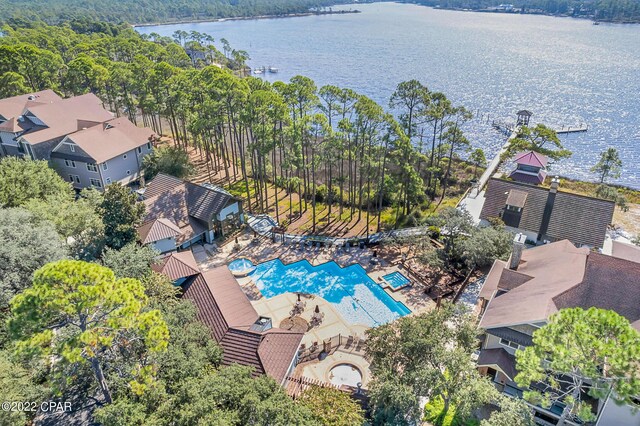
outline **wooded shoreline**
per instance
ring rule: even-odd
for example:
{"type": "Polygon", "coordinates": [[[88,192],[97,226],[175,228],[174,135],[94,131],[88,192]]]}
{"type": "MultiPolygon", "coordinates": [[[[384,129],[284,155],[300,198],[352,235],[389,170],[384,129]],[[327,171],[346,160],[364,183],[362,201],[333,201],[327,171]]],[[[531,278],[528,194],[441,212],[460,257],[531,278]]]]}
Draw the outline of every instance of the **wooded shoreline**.
{"type": "Polygon", "coordinates": [[[361,13],[360,10],[355,9],[353,10],[327,11],[315,11],[277,15],[268,15],[250,16],[221,18],[214,18],[192,19],[171,21],[152,23],[132,24],[133,29],[134,28],[171,25],[197,23],[218,22],[233,21],[254,20],[269,19],[290,18],[323,15],[336,15],[356,13],[361,13]]]}

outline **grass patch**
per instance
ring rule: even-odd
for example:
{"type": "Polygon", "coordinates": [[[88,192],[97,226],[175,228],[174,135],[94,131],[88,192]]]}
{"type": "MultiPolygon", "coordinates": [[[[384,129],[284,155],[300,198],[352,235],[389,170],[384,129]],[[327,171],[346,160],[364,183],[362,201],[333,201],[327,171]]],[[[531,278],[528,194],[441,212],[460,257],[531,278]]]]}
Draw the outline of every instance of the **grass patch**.
{"type": "Polygon", "coordinates": [[[443,419],[442,416],[442,411],[444,407],[444,402],[440,396],[426,404],[425,409],[425,419],[437,426],[477,426],[481,423],[477,419],[469,418],[461,418],[457,414],[455,405],[450,405],[449,409],[443,419]]]}

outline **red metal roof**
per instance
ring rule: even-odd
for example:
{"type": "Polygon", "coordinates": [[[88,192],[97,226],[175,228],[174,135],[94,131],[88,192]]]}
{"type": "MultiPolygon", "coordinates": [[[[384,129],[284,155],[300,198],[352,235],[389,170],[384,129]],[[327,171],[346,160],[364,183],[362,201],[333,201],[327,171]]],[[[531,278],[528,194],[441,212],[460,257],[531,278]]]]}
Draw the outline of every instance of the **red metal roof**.
{"type": "Polygon", "coordinates": [[[281,385],[297,353],[303,334],[277,328],[272,328],[262,332],[248,330],[258,320],[259,316],[233,276],[225,265],[199,274],[195,279],[184,286],[184,297],[192,301],[198,309],[198,318],[211,329],[212,335],[223,348],[223,365],[229,365],[235,363],[254,367],[254,375],[266,374],[274,378],[281,385]]]}
{"type": "Polygon", "coordinates": [[[532,151],[528,152],[517,154],[514,160],[518,164],[527,165],[537,167],[545,167],[548,161],[545,155],[543,155],[532,151]]]}
{"type": "Polygon", "coordinates": [[[183,278],[195,275],[200,273],[197,263],[191,251],[187,250],[182,252],[174,252],[165,256],[156,264],[152,265],[152,269],[169,277],[173,281],[183,278]]]}

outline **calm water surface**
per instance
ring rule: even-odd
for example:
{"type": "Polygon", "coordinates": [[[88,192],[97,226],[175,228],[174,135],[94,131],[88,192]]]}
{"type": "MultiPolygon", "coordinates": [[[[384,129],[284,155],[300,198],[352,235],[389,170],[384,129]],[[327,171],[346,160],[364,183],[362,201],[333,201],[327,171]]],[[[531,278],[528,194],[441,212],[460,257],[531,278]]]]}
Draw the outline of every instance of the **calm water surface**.
{"type": "Polygon", "coordinates": [[[270,81],[286,80],[297,74],[309,76],[319,85],[330,84],[351,88],[385,105],[398,82],[417,78],[432,90],[444,92],[455,102],[473,111],[476,117],[466,130],[473,145],[486,149],[488,155],[494,154],[505,139],[486,122],[494,119],[511,120],[517,110],[525,108],[534,112],[533,120],[557,127],[586,123],[591,127],[587,133],[560,136],[566,146],[575,153],[572,157],[553,166],[552,172],[576,178],[594,179],[589,169],[598,160],[599,152],[613,145],[622,153],[624,171],[618,182],[640,189],[640,26],[605,24],[594,26],[587,20],[527,15],[513,15],[447,11],[406,4],[378,3],[356,6],[364,13],[294,18],[171,25],[137,28],[139,32],[170,35],[178,29],[208,33],[218,39],[225,37],[234,48],[247,50],[251,54],[250,67],[275,66],[281,72],[262,76],[270,81]]]}

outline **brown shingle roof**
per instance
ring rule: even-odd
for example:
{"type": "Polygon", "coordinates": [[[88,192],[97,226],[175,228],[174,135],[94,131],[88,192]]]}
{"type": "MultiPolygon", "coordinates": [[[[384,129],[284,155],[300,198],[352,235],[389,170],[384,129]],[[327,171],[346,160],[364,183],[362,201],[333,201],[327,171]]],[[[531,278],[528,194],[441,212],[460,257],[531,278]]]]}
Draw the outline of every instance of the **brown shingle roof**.
{"type": "Polygon", "coordinates": [[[515,366],[515,357],[502,348],[496,348],[492,349],[484,349],[481,351],[477,361],[477,366],[497,366],[510,380],[514,379],[517,373],[515,366]]]}
{"type": "Polygon", "coordinates": [[[38,105],[51,103],[61,101],[61,97],[51,90],[49,89],[38,92],[26,94],[3,99],[0,100],[0,116],[7,120],[11,118],[16,118],[21,115],[22,115],[26,108],[38,105]]]}
{"type": "MultiPolygon", "coordinates": [[[[602,247],[606,234],[606,230],[612,219],[615,203],[611,201],[558,191],[556,196],[546,235],[554,240],[568,239],[576,244],[582,244],[597,247],[602,247]]],[[[522,212],[519,228],[530,232],[539,233],[541,226],[545,207],[549,193],[549,189],[496,178],[490,178],[485,195],[485,201],[480,216],[483,220],[495,217],[500,217],[507,203],[507,198],[512,190],[527,192],[526,204],[522,212]]]]}
{"type": "Polygon", "coordinates": [[[69,135],[68,138],[80,147],[86,153],[98,163],[103,162],[126,153],[150,142],[154,134],[151,129],[138,127],[124,117],[119,118],[111,119],[100,125],[96,125],[83,130],[78,131],[69,135]]]}
{"type": "Polygon", "coordinates": [[[254,367],[254,375],[267,374],[273,377],[278,383],[282,383],[299,347],[303,334],[276,328],[272,328],[262,332],[249,330],[250,326],[258,320],[259,316],[227,267],[219,267],[200,274],[193,280],[184,286],[184,297],[192,301],[198,309],[198,318],[211,329],[212,335],[223,348],[223,364],[227,365],[235,363],[254,367]]]}
{"type": "Polygon", "coordinates": [[[487,297],[487,293],[491,294],[491,289],[483,289],[482,296],[490,300],[479,325],[485,329],[489,328],[544,321],[557,310],[552,300],[553,297],[578,284],[582,280],[587,256],[589,252],[587,248],[576,248],[568,239],[522,251],[522,261],[518,268],[518,273],[534,277],[523,284],[508,281],[508,278],[521,279],[518,275],[508,273],[503,280],[502,276],[507,265],[492,268],[485,284],[491,283],[497,286],[492,295],[487,297]],[[506,293],[494,296],[497,287],[505,288],[512,285],[513,289],[506,293]]]}
{"type": "Polygon", "coordinates": [[[182,252],[174,252],[163,257],[162,257],[158,263],[152,265],[152,269],[169,277],[173,282],[181,278],[189,277],[200,273],[197,263],[191,251],[187,250],[182,252]]]}
{"type": "Polygon", "coordinates": [[[575,307],[588,308],[594,306],[599,308],[613,310],[628,319],[635,328],[640,328],[640,263],[588,251],[586,248],[577,249],[567,239],[523,251],[522,261],[516,273],[509,270],[504,262],[494,264],[480,296],[490,301],[479,325],[486,329],[546,321],[550,315],[561,309],[575,307]],[[503,294],[497,294],[496,289],[510,287],[514,288],[503,294]],[[523,283],[518,273],[533,277],[523,283]]]}
{"type": "Polygon", "coordinates": [[[146,222],[138,228],[138,234],[142,244],[146,244],[168,238],[177,237],[183,234],[180,228],[168,219],[160,218],[146,222]]]}
{"type": "Polygon", "coordinates": [[[162,192],[155,196],[144,200],[146,216],[145,217],[146,222],[163,218],[171,221],[180,228],[181,235],[177,238],[177,242],[181,243],[189,240],[206,231],[207,227],[196,219],[191,217],[189,214],[186,202],[186,189],[183,183],[165,192],[162,192]]]}
{"type": "Polygon", "coordinates": [[[83,95],[66,99],[56,102],[48,104],[36,105],[29,108],[29,112],[45,123],[47,127],[37,126],[26,131],[21,136],[31,144],[35,144],[52,140],[62,137],[91,126],[113,119],[113,114],[103,108],[102,100],[90,93],[83,95]]]}
{"type": "Polygon", "coordinates": [[[231,194],[220,190],[191,183],[166,174],[158,174],[145,188],[144,195],[147,214],[145,220],[149,221],[161,218],[169,219],[179,226],[183,235],[180,242],[189,240],[207,230],[211,219],[225,207],[236,200],[231,194]]]}
{"type": "Polygon", "coordinates": [[[640,328],[640,263],[596,253],[590,253],[587,259],[584,277],[581,283],[556,296],[553,300],[558,309],[578,307],[586,309],[590,307],[612,310],[628,319],[636,328],[640,328]]]}
{"type": "Polygon", "coordinates": [[[532,279],[532,277],[523,273],[506,268],[502,270],[502,272],[497,288],[503,290],[507,291],[512,290],[527,282],[532,279]]]}

